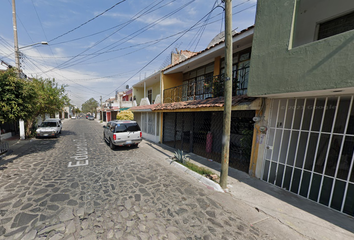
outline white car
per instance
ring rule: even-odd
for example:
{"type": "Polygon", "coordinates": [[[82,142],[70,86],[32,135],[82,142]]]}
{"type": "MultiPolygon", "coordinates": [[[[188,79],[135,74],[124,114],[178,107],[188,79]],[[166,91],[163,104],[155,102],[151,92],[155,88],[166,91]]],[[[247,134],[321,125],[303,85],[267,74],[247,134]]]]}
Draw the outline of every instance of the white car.
{"type": "Polygon", "coordinates": [[[47,119],[40,124],[36,131],[36,137],[58,137],[58,134],[60,134],[62,129],[62,123],[60,119],[56,119],[52,118],[54,119],[47,119]]]}

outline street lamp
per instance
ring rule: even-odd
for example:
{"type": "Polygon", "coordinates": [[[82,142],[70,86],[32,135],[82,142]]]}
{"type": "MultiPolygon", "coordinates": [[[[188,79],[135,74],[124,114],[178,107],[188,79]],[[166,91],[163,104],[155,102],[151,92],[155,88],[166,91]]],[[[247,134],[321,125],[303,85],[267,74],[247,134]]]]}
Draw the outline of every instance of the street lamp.
{"type": "Polygon", "coordinates": [[[42,41],[43,42],[34,43],[26,46],[20,47],[18,48],[21,49],[33,46],[37,45],[41,45],[39,44],[44,45],[48,45],[48,42],[42,41]]]}

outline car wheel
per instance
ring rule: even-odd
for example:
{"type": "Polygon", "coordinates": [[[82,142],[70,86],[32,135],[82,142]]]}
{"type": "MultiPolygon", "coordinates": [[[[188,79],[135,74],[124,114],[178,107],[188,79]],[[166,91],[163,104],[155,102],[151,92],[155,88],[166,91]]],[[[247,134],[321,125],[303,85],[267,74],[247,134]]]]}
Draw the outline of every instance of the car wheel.
{"type": "Polygon", "coordinates": [[[57,138],[58,138],[58,134],[56,132],[54,137],[57,138]]]}
{"type": "Polygon", "coordinates": [[[109,145],[112,150],[115,149],[115,145],[113,144],[111,140],[109,140],[109,145]]]}

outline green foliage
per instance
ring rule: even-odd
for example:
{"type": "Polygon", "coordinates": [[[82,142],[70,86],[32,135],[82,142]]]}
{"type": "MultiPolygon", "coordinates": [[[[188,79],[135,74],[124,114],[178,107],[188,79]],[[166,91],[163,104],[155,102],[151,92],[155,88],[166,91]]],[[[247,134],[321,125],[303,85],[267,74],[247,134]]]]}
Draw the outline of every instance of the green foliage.
{"type": "Polygon", "coordinates": [[[179,150],[175,151],[174,156],[174,160],[185,165],[185,164],[187,161],[187,157],[188,157],[190,156],[185,154],[184,155],[183,150],[177,149],[179,150]]]}
{"type": "Polygon", "coordinates": [[[186,162],[184,165],[191,170],[198,173],[202,175],[212,175],[213,173],[212,171],[203,167],[198,166],[190,162],[186,162]]]}
{"type": "Polygon", "coordinates": [[[90,112],[91,114],[95,112],[96,112],[96,110],[99,104],[94,98],[90,98],[90,99],[86,101],[86,102],[82,104],[82,111],[83,113],[87,113],[90,112]]]}
{"type": "Polygon", "coordinates": [[[22,118],[26,123],[26,135],[29,136],[35,119],[38,115],[46,113],[53,114],[62,110],[65,105],[69,104],[69,99],[65,92],[65,85],[59,86],[54,80],[46,79],[19,79],[14,69],[10,69],[6,71],[0,72],[0,122],[7,122],[16,121],[22,118]]]}
{"type": "Polygon", "coordinates": [[[129,110],[124,110],[117,114],[117,120],[133,120],[134,118],[134,114],[129,110]]]}
{"type": "Polygon", "coordinates": [[[14,69],[10,69],[0,73],[0,123],[15,121],[19,119],[25,120],[32,117],[32,113],[34,110],[34,105],[37,98],[38,94],[35,88],[32,84],[28,84],[25,80],[17,78],[17,75],[14,69]]]}

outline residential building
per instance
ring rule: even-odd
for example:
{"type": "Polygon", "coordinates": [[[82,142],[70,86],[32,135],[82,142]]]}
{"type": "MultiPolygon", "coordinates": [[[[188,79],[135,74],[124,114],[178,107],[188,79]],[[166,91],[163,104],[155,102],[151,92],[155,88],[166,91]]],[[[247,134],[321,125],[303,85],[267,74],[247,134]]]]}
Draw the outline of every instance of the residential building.
{"type": "Polygon", "coordinates": [[[354,216],[354,154],[354,106],[353,102],[354,88],[354,69],[352,65],[354,58],[352,51],[354,47],[354,2],[346,0],[275,0],[271,1],[258,1],[255,30],[251,57],[252,61],[248,89],[248,96],[265,98],[257,120],[257,143],[253,152],[258,152],[254,175],[265,181],[286,190],[349,215],[354,216]]]}
{"type": "Polygon", "coordinates": [[[97,113],[98,118],[105,122],[111,121],[116,119],[117,115],[120,111],[129,109],[130,107],[134,106],[134,102],[125,98],[126,94],[124,91],[118,92],[120,91],[117,91],[114,97],[112,97],[108,99],[104,102],[102,104],[97,110],[98,114],[97,113]]]}
{"type": "Polygon", "coordinates": [[[134,118],[138,123],[141,129],[144,138],[154,142],[160,142],[160,132],[161,114],[157,112],[152,112],[152,108],[156,106],[161,103],[161,92],[160,88],[161,82],[161,71],[159,71],[144,79],[133,85],[132,92],[133,97],[134,101],[138,105],[129,109],[134,113],[134,118]]]}
{"type": "MultiPolygon", "coordinates": [[[[159,142],[187,152],[192,152],[221,163],[223,116],[224,105],[223,88],[225,61],[224,62],[225,46],[222,34],[214,38],[206,49],[200,52],[194,53],[180,50],[179,54],[188,53],[189,57],[180,57],[172,55],[171,60],[172,64],[149,78],[150,82],[156,77],[155,83],[160,82],[161,96],[161,103],[154,102],[154,104],[132,108],[132,111],[147,111],[146,118],[155,114],[161,114],[156,126],[160,126],[159,133],[159,142]]],[[[250,167],[254,131],[252,119],[261,108],[261,99],[247,97],[247,88],[253,33],[253,26],[239,32],[233,32],[233,94],[230,154],[230,166],[248,172],[250,167]]],[[[132,87],[140,86],[147,97],[148,84],[142,82],[132,87]]],[[[137,95],[134,88],[133,92],[137,95]]]]}

